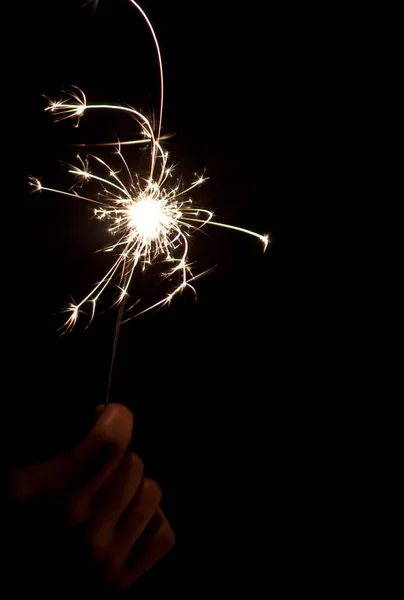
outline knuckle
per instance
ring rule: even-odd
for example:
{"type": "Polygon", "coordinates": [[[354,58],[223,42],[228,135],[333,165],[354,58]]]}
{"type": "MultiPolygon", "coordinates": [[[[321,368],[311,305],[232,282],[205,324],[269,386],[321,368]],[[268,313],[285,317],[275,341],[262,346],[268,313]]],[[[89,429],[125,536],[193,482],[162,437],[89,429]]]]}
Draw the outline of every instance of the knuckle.
{"type": "Polygon", "coordinates": [[[172,527],[168,521],[167,520],[166,537],[168,541],[172,546],[175,545],[176,541],[176,535],[172,527]]]}
{"type": "Polygon", "coordinates": [[[166,539],[169,550],[170,549],[176,544],[176,535],[174,531],[170,525],[166,534],[166,539]]]}
{"type": "Polygon", "coordinates": [[[144,463],[142,459],[136,454],[134,452],[130,452],[130,465],[131,475],[136,477],[140,479],[143,477],[144,471],[144,463]]]}
{"type": "Polygon", "coordinates": [[[176,536],[174,531],[167,519],[157,533],[158,543],[161,549],[164,554],[168,552],[176,543],[176,536]]]}
{"type": "Polygon", "coordinates": [[[156,481],[152,479],[146,478],[144,482],[144,487],[147,492],[148,497],[154,502],[157,504],[159,504],[162,498],[162,490],[160,486],[156,481]]]}

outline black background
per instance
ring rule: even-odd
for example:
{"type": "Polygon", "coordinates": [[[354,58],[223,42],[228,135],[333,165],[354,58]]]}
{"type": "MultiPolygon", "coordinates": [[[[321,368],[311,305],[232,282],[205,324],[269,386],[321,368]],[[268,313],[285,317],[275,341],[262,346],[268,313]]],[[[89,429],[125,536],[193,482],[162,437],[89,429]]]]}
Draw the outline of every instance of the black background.
{"type": "MultiPolygon", "coordinates": [[[[164,490],[164,507],[179,537],[175,550],[142,584],[146,591],[164,589],[172,593],[183,589],[193,598],[195,590],[236,588],[250,590],[294,586],[300,577],[310,577],[311,571],[299,567],[310,543],[305,535],[305,498],[308,493],[311,417],[310,387],[305,383],[317,369],[311,358],[308,267],[299,236],[299,216],[310,192],[302,196],[300,164],[310,150],[302,148],[300,124],[308,119],[307,106],[313,103],[308,56],[312,45],[306,26],[311,17],[283,4],[216,2],[146,2],[142,3],[155,28],[162,50],[166,86],[163,132],[176,134],[166,145],[186,183],[205,169],[210,180],[193,193],[196,202],[214,210],[218,220],[272,235],[266,254],[257,240],[238,233],[213,228],[194,239],[191,249],[197,271],[216,266],[213,272],[197,282],[198,301],[188,291],[170,306],[126,323],[121,330],[111,400],[129,405],[135,415],[134,449],[144,457],[148,476],[157,478],[164,490]]],[[[75,84],[84,90],[89,102],[128,103],[148,113],[158,109],[159,92],[157,62],[149,31],[136,10],[126,1],[101,1],[94,16],[77,1],[41,1],[21,7],[21,12],[2,21],[14,32],[5,57],[3,75],[7,156],[3,164],[7,186],[3,208],[6,264],[2,290],[8,366],[4,385],[11,435],[8,458],[13,465],[36,461],[68,447],[84,434],[96,405],[104,401],[117,311],[109,309],[107,294],[89,330],[84,316],[72,334],[61,337],[57,330],[64,321],[60,311],[72,297],[78,301],[108,266],[107,254],[93,254],[105,241],[105,233],[81,202],[47,193],[29,194],[28,175],[39,176],[45,186],[67,189],[73,181],[61,161],[74,161],[74,143],[128,139],[137,131],[133,122],[107,113],[86,114],[77,130],[71,121],[53,123],[43,95],[59,100],[65,87],[75,84]]],[[[155,281],[140,280],[132,295],[146,298],[155,281]]]]}

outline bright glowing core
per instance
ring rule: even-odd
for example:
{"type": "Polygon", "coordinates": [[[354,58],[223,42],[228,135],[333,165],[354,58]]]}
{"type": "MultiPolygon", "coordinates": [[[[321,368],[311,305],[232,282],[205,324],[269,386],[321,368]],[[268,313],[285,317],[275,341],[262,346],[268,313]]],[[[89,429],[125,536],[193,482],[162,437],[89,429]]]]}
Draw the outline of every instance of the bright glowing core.
{"type": "Polygon", "coordinates": [[[142,199],[133,204],[128,210],[129,216],[129,223],[139,236],[150,239],[155,239],[161,234],[161,230],[169,226],[169,217],[162,211],[161,203],[153,199],[148,198],[142,199]]]}

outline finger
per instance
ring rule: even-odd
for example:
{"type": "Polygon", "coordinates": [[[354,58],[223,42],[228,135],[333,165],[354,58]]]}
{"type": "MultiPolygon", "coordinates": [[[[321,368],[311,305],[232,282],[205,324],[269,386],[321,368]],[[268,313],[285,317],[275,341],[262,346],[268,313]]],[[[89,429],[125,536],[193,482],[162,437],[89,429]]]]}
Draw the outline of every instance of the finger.
{"type": "Polygon", "coordinates": [[[119,520],[136,494],[142,483],[144,467],[143,461],[134,452],[129,452],[124,457],[115,471],[94,499],[91,508],[91,520],[88,533],[90,546],[93,557],[97,560],[102,560],[114,536],[114,530],[119,520]]]}
{"type": "Polygon", "coordinates": [[[136,544],[129,556],[120,575],[120,579],[117,585],[122,589],[130,585],[138,579],[151,568],[169,552],[175,543],[175,536],[174,532],[162,510],[158,508],[153,518],[136,544]]]}
{"type": "Polygon", "coordinates": [[[129,444],[131,437],[133,425],[133,415],[127,408],[119,404],[110,404],[101,414],[85,439],[68,453],[46,462],[16,470],[12,474],[10,482],[11,496],[18,501],[24,501],[36,495],[42,494],[63,495],[66,491],[77,490],[82,490],[90,497],[97,492],[119,463],[129,444]]]}
{"type": "Polygon", "coordinates": [[[107,406],[108,405],[102,404],[101,404],[97,406],[95,410],[95,414],[97,418],[103,413],[107,406]]]}
{"type": "Polygon", "coordinates": [[[153,480],[145,478],[143,485],[138,492],[119,521],[116,528],[116,546],[117,554],[123,564],[136,542],[152,519],[158,508],[162,497],[162,493],[158,484],[153,480]]]}

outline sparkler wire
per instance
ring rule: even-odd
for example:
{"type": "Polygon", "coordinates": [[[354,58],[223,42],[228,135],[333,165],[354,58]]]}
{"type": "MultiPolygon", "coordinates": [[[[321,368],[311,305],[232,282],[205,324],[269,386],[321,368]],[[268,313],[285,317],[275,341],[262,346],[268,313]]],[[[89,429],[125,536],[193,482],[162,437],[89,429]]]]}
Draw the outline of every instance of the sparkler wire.
{"type": "MultiPolygon", "coordinates": [[[[128,183],[126,185],[119,171],[115,171],[100,157],[90,154],[83,158],[78,154],[79,165],[70,165],[69,173],[76,176],[82,184],[91,180],[101,186],[101,191],[96,198],[90,198],[76,191],[77,183],[69,192],[43,186],[39,179],[31,177],[30,184],[37,191],[43,190],[84,200],[94,205],[94,216],[100,220],[112,223],[108,231],[115,236],[115,241],[103,249],[107,252],[118,251],[115,262],[102,278],[78,304],[72,303],[64,310],[70,314],[63,328],[66,332],[73,328],[84,305],[91,305],[90,324],[94,316],[97,301],[108,285],[117,278],[120,293],[114,304],[120,305],[116,321],[106,400],[108,405],[111,388],[112,376],[121,326],[129,287],[136,268],[140,266],[144,269],[158,259],[172,266],[164,274],[166,279],[179,275],[179,281],[176,287],[163,298],[135,315],[169,304],[174,297],[188,287],[196,294],[195,288],[190,284],[204,274],[193,275],[187,259],[189,246],[188,239],[192,233],[201,229],[208,224],[244,233],[258,238],[266,249],[270,238],[244,228],[214,221],[212,212],[203,208],[194,207],[188,193],[207,179],[200,175],[190,186],[180,190],[179,185],[168,185],[175,166],[168,164],[168,153],[162,148],[161,141],[172,136],[162,135],[162,121],[164,97],[164,82],[162,57],[156,34],[150,20],[136,0],[128,0],[140,14],[147,25],[153,39],[158,61],[160,89],[160,100],[157,127],[153,127],[149,119],[136,109],[128,106],[97,104],[88,104],[84,92],[76,87],[72,88],[66,100],[50,101],[46,109],[54,115],[56,121],[77,117],[77,127],[82,116],[89,110],[111,110],[123,112],[134,118],[140,127],[142,138],[115,144],[128,183]],[[150,171],[146,178],[133,173],[121,151],[121,144],[150,144],[150,171]],[[95,174],[90,169],[90,160],[102,169],[108,174],[95,174]]],[[[108,147],[111,143],[99,144],[108,147]]],[[[99,3],[95,0],[94,10],[99,3]]]]}

